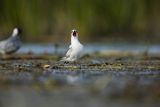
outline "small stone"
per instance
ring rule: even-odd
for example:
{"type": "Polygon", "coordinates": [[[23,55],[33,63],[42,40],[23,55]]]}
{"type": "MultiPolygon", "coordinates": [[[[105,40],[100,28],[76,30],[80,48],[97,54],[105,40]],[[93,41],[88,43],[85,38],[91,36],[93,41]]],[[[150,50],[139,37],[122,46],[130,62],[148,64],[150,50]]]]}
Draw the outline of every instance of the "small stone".
{"type": "Polygon", "coordinates": [[[47,69],[51,66],[47,64],[45,65],[43,65],[43,69],[47,69]]]}

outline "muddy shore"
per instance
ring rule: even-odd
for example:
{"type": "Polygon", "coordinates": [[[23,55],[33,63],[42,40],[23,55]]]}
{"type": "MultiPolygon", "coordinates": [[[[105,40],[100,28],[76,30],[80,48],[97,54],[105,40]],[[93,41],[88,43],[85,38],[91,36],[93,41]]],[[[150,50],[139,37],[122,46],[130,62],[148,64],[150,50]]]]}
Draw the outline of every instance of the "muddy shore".
{"type": "Polygon", "coordinates": [[[118,106],[119,104],[123,104],[123,106],[137,106],[146,107],[153,106],[158,107],[160,100],[160,56],[129,55],[97,55],[86,55],[76,62],[71,63],[67,62],[60,62],[59,60],[62,56],[58,56],[49,54],[33,55],[35,54],[20,54],[22,55],[9,56],[0,58],[0,107],[8,107],[14,105],[13,107],[21,106],[22,107],[28,106],[32,107],[37,106],[41,107],[45,106],[49,107],[52,105],[59,106],[61,107],[65,105],[72,107],[76,105],[88,107],[98,106],[105,107],[106,105],[113,106],[118,106]],[[9,101],[11,103],[6,103],[9,101]],[[31,100],[34,99],[34,101],[31,100]]]}

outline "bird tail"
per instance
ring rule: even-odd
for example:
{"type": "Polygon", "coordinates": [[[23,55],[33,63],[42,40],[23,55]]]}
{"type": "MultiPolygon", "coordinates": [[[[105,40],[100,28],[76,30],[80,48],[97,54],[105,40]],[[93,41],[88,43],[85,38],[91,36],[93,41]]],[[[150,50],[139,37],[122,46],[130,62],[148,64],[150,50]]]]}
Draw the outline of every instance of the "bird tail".
{"type": "Polygon", "coordinates": [[[63,59],[62,57],[60,61],[66,61],[67,59],[67,57],[63,57],[63,59]]]}

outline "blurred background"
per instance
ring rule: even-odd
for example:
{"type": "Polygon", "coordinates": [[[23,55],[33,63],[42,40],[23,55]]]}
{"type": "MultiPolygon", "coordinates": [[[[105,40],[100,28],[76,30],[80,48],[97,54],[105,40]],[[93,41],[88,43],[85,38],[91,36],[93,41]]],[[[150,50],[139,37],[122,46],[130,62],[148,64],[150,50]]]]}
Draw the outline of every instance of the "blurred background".
{"type": "Polygon", "coordinates": [[[56,107],[107,107],[159,107],[160,103],[160,21],[160,0],[0,0],[0,41],[6,39],[11,35],[13,28],[18,27],[22,29],[22,35],[20,35],[23,45],[18,51],[19,53],[4,57],[0,54],[0,107],[50,107],[54,105],[56,107]],[[64,63],[59,61],[65,54],[70,43],[70,34],[73,27],[78,30],[80,41],[84,45],[83,58],[75,63],[64,63]]]}
{"type": "Polygon", "coordinates": [[[93,0],[34,0],[0,0],[0,39],[6,38],[11,32],[14,27],[18,26],[23,30],[23,34],[22,38],[24,42],[48,43],[49,42],[51,43],[68,41],[71,39],[67,37],[70,36],[71,29],[76,28],[79,32],[80,37],[81,41],[86,42],[112,42],[114,41],[119,42],[123,42],[123,41],[127,42],[158,43],[160,40],[160,1],[158,0],[93,0]]]}

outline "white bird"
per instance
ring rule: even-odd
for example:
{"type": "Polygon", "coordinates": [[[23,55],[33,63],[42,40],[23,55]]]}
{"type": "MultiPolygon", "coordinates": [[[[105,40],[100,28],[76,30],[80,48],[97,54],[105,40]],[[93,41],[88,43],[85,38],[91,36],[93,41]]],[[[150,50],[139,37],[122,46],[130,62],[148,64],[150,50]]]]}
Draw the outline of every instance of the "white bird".
{"type": "Polygon", "coordinates": [[[69,50],[67,52],[65,57],[63,57],[61,61],[76,61],[79,57],[80,59],[81,54],[83,50],[83,45],[79,42],[78,37],[78,33],[76,29],[73,29],[71,32],[71,45],[69,46],[69,50]]]}
{"type": "Polygon", "coordinates": [[[21,45],[21,41],[19,36],[20,34],[20,30],[18,28],[14,28],[14,29],[12,33],[11,37],[8,38],[8,39],[1,41],[0,42],[0,53],[5,55],[6,54],[11,54],[15,52],[19,49],[21,45]]]}

